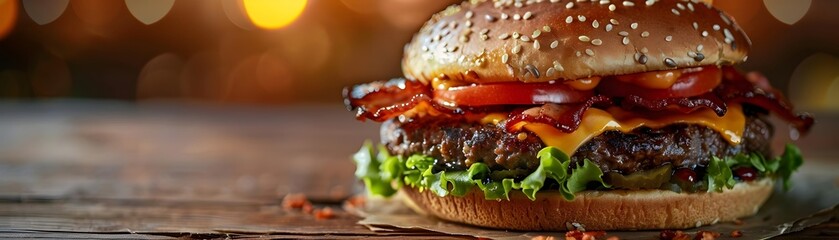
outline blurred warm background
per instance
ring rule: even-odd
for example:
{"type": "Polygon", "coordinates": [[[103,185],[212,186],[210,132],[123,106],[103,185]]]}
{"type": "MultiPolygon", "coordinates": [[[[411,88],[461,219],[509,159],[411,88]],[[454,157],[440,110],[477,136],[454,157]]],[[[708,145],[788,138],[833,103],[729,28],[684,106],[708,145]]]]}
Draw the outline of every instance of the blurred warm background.
{"type": "MultiPolygon", "coordinates": [[[[402,47],[430,15],[458,1],[452,0],[151,0],[0,0],[0,98],[24,100],[54,98],[114,99],[130,101],[179,100],[215,103],[274,105],[305,102],[340,103],[340,88],[349,84],[401,76],[400,62],[402,47]]],[[[790,97],[802,108],[812,110],[839,110],[839,25],[839,19],[835,16],[839,1],[825,0],[718,0],[714,4],[732,14],[753,40],[754,47],[748,62],[743,69],[760,71],[768,75],[774,85],[789,92],[790,97]]]]}

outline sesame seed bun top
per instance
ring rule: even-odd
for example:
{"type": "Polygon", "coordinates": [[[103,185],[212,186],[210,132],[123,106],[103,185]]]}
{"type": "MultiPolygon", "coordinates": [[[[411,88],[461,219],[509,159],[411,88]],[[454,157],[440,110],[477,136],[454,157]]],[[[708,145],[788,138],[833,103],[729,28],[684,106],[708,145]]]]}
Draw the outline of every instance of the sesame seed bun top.
{"type": "Polygon", "coordinates": [[[751,41],[729,15],[701,1],[671,0],[646,1],[598,0],[589,1],[569,0],[486,1],[474,0],[453,6],[433,16],[406,47],[402,67],[407,78],[429,81],[437,77],[476,83],[503,82],[543,82],[555,80],[571,80],[595,76],[606,76],[707,65],[729,65],[746,61],[751,41]]]}

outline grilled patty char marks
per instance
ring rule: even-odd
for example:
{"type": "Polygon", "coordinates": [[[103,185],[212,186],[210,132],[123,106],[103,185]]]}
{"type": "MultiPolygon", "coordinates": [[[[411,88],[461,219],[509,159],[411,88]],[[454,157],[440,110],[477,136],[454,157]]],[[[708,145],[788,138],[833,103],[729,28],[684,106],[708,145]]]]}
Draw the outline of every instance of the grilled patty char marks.
{"type": "MultiPolygon", "coordinates": [[[[759,153],[769,157],[769,149],[773,128],[766,119],[748,113],[742,144],[732,145],[717,132],[705,126],[688,124],[674,124],[663,128],[655,129],[643,127],[628,133],[617,131],[605,132],[582,145],[571,157],[573,166],[588,158],[605,172],[615,172],[626,174],[655,168],[670,162],[675,168],[684,167],[694,168],[706,166],[712,156],[722,157],[731,156],[741,153],[759,153]]],[[[470,164],[480,162],[487,164],[493,170],[515,170],[520,173],[531,173],[538,165],[537,152],[546,146],[535,134],[529,133],[520,141],[518,134],[508,134],[500,126],[431,118],[429,119],[416,119],[411,122],[401,123],[396,120],[391,120],[384,123],[381,129],[381,139],[391,153],[405,157],[415,154],[423,154],[437,159],[434,170],[466,170],[470,164]]]]}

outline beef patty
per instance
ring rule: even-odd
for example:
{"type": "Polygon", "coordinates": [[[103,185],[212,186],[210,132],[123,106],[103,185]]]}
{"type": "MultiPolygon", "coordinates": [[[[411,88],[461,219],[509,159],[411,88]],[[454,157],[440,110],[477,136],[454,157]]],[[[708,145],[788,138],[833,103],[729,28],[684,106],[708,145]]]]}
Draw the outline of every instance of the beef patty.
{"type": "MultiPolygon", "coordinates": [[[[629,174],[638,171],[651,169],[670,163],[676,168],[682,167],[693,168],[706,166],[712,156],[721,157],[731,156],[742,153],[758,153],[768,157],[770,151],[769,146],[773,130],[770,124],[759,116],[747,116],[746,127],[740,145],[732,145],[717,132],[705,126],[690,124],[675,124],[662,128],[655,129],[643,127],[628,133],[617,131],[607,131],[585,143],[571,156],[572,167],[588,158],[605,172],[615,172],[629,174]]],[[[433,118],[429,119],[418,119],[405,123],[393,120],[383,123],[381,130],[381,140],[392,154],[406,157],[415,154],[423,154],[437,159],[433,170],[463,170],[473,163],[480,162],[486,164],[493,170],[512,170],[516,176],[525,176],[534,170],[539,164],[536,154],[546,146],[536,135],[528,132],[524,135],[506,133],[500,125],[472,123],[433,118]]]]}

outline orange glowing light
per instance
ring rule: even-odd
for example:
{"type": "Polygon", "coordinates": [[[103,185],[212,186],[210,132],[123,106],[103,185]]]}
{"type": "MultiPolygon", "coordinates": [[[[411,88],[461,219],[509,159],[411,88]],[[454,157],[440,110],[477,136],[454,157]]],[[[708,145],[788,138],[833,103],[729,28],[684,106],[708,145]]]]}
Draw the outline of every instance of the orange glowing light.
{"type": "Polygon", "coordinates": [[[17,1],[13,0],[0,0],[0,39],[4,38],[8,34],[9,34],[14,27],[17,17],[17,13],[19,8],[17,4],[17,1]]]}
{"type": "Polygon", "coordinates": [[[308,0],[244,0],[244,7],[247,14],[251,21],[258,27],[265,29],[278,29],[287,26],[299,17],[302,13],[308,0]]]}

